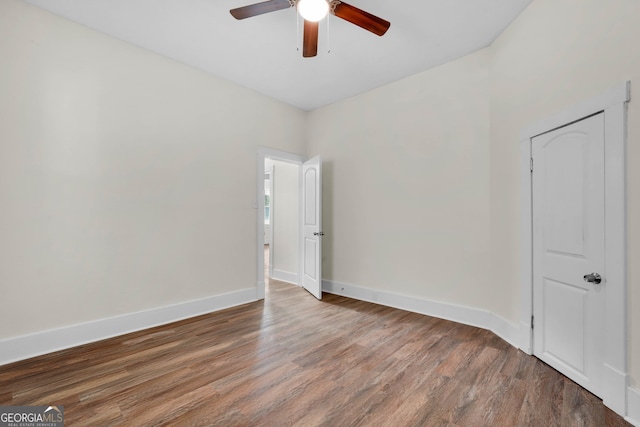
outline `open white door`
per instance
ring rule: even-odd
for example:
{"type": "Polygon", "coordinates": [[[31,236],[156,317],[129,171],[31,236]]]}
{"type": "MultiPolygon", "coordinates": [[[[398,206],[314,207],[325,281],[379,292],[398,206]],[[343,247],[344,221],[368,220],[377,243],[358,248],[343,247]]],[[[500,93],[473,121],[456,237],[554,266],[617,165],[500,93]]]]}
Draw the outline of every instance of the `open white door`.
{"type": "Polygon", "coordinates": [[[322,196],[322,184],[321,161],[320,157],[316,156],[303,164],[302,173],[302,199],[303,227],[301,248],[303,253],[302,272],[302,286],[318,299],[322,299],[322,282],[321,275],[322,267],[321,263],[322,257],[322,239],[323,233],[321,228],[322,196]]]}

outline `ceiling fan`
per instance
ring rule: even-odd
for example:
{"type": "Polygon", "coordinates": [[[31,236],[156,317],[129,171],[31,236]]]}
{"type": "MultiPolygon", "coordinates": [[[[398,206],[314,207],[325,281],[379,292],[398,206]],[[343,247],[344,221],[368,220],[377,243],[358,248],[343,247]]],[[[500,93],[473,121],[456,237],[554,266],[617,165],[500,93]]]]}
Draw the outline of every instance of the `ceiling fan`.
{"type": "Polygon", "coordinates": [[[270,0],[230,10],[231,15],[239,20],[292,7],[297,7],[299,13],[304,19],[303,46],[303,57],[313,57],[317,55],[318,33],[318,24],[328,13],[332,14],[379,36],[384,35],[390,26],[389,22],[360,9],[338,0],[270,0]]]}

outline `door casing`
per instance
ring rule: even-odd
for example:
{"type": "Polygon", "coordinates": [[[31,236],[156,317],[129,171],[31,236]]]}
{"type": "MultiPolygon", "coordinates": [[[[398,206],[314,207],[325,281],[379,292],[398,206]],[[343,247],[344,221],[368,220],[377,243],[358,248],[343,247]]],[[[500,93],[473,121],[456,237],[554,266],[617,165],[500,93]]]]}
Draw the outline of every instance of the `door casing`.
{"type": "Polygon", "coordinates": [[[626,208],[626,154],[627,104],[630,100],[630,82],[626,82],[608,91],[542,120],[524,129],[520,135],[521,237],[521,292],[520,349],[529,354],[533,353],[532,317],[533,313],[533,288],[532,211],[531,142],[534,137],[575,122],[600,112],[604,112],[605,130],[605,263],[607,274],[605,311],[604,374],[602,395],[604,405],[625,417],[627,409],[628,363],[627,359],[628,321],[626,301],[627,289],[626,208]]]}

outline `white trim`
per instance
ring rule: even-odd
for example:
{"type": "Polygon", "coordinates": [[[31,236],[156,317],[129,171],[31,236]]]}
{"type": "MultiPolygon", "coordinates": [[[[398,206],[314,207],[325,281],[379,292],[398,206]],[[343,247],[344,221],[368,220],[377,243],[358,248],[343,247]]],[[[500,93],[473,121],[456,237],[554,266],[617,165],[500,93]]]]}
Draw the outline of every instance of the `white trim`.
{"type": "Polygon", "coordinates": [[[489,311],[442,302],[413,297],[385,291],[381,291],[355,285],[342,283],[330,280],[323,280],[323,292],[334,294],[409,311],[473,326],[491,331],[510,344],[517,348],[519,332],[518,326],[489,311]]]}
{"type": "Polygon", "coordinates": [[[630,82],[626,82],[611,90],[540,121],[524,129],[520,135],[521,205],[522,222],[521,227],[521,299],[520,348],[531,355],[532,349],[532,334],[530,321],[532,313],[532,232],[530,154],[532,138],[597,113],[604,112],[605,128],[605,226],[606,240],[605,245],[606,292],[605,359],[603,401],[605,405],[621,415],[626,415],[628,374],[627,359],[627,314],[626,297],[627,293],[626,262],[626,132],[627,126],[626,103],[630,101],[630,82]]]}
{"type": "MultiPolygon", "coordinates": [[[[274,166],[272,163],[269,168],[265,170],[264,177],[268,176],[270,191],[270,205],[269,228],[269,232],[264,234],[267,235],[269,243],[273,242],[273,231],[274,227],[273,214],[273,210],[274,202],[273,204],[274,184],[274,166]]],[[[269,262],[271,266],[272,263],[272,254],[270,251],[270,257],[269,262]]],[[[263,180],[263,184],[268,179],[264,178],[263,180]]],[[[266,239],[264,243],[266,246],[266,239]]],[[[263,217],[264,215],[264,209],[263,211],[263,217]]],[[[266,225],[263,226],[266,227],[266,225]]]]}
{"type": "Polygon", "coordinates": [[[628,386],[627,391],[628,411],[625,420],[635,426],[640,427],[640,389],[629,387],[628,386]]]}
{"type": "Polygon", "coordinates": [[[271,164],[268,171],[265,172],[265,177],[268,173],[270,180],[270,220],[268,237],[270,248],[269,247],[268,270],[268,277],[273,277],[273,273],[274,245],[273,246],[274,239],[275,213],[274,204],[275,184],[275,165],[271,164]]]}
{"type": "MultiPolygon", "coordinates": [[[[266,147],[259,146],[257,152],[256,201],[254,205],[257,210],[256,215],[257,236],[256,253],[256,298],[259,300],[265,298],[264,263],[264,222],[263,217],[264,213],[264,185],[265,159],[268,157],[276,160],[285,161],[301,165],[307,159],[300,155],[266,147]]],[[[299,247],[298,253],[301,251],[299,247]]]]}
{"type": "MultiPolygon", "coordinates": [[[[530,167],[531,163],[531,148],[530,139],[521,139],[520,154],[520,175],[521,189],[520,193],[521,219],[522,217],[520,235],[523,236],[522,241],[520,270],[521,278],[521,284],[532,284],[533,280],[532,261],[533,252],[532,243],[532,235],[533,231],[532,224],[532,180],[530,167]],[[529,188],[521,188],[525,186],[529,188]]],[[[524,352],[530,355],[533,355],[533,342],[531,321],[533,312],[532,298],[532,286],[521,289],[521,304],[520,337],[519,348],[524,352]]]]}
{"type": "Polygon", "coordinates": [[[298,169],[298,242],[298,280],[297,282],[298,286],[303,287],[304,257],[304,252],[302,238],[304,235],[304,223],[303,219],[304,215],[304,206],[303,208],[304,195],[303,180],[304,182],[303,169],[304,160],[298,169]]]}
{"type": "Polygon", "coordinates": [[[281,281],[296,285],[299,285],[298,280],[299,276],[298,273],[294,273],[276,269],[273,268],[271,278],[275,280],[281,281]]]}
{"type": "Polygon", "coordinates": [[[185,302],[172,305],[93,321],[6,339],[0,341],[0,365],[6,364],[53,352],[134,332],[221,310],[227,308],[255,301],[255,290],[251,288],[242,290],[185,302]]]}
{"type": "Polygon", "coordinates": [[[305,156],[276,149],[268,147],[260,146],[258,148],[258,152],[263,158],[262,164],[264,169],[264,159],[268,157],[277,160],[299,164],[300,164],[307,160],[305,156]]]}
{"type": "Polygon", "coordinates": [[[630,80],[607,91],[545,118],[523,129],[520,134],[520,140],[527,140],[544,133],[548,132],[609,108],[630,101],[631,88],[630,80]]]}
{"type": "Polygon", "coordinates": [[[491,331],[499,337],[508,343],[517,348],[519,341],[519,326],[511,322],[495,313],[491,312],[490,326],[484,328],[491,331]]]}

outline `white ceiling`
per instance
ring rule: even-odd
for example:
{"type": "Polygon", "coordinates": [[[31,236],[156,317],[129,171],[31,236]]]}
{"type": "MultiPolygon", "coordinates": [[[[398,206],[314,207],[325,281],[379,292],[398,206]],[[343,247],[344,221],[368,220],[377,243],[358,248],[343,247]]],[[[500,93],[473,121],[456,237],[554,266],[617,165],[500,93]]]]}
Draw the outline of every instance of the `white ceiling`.
{"type": "Polygon", "coordinates": [[[379,37],[332,15],[329,22],[321,21],[317,57],[304,59],[297,47],[302,37],[298,36],[296,11],[292,8],[238,21],[229,14],[230,9],[258,2],[258,0],[25,0],[31,3],[74,21],[252,89],[305,110],[321,107],[403,78],[460,57],[489,45],[532,0],[349,0],[348,3],[391,22],[391,27],[383,37],[379,37]]]}

